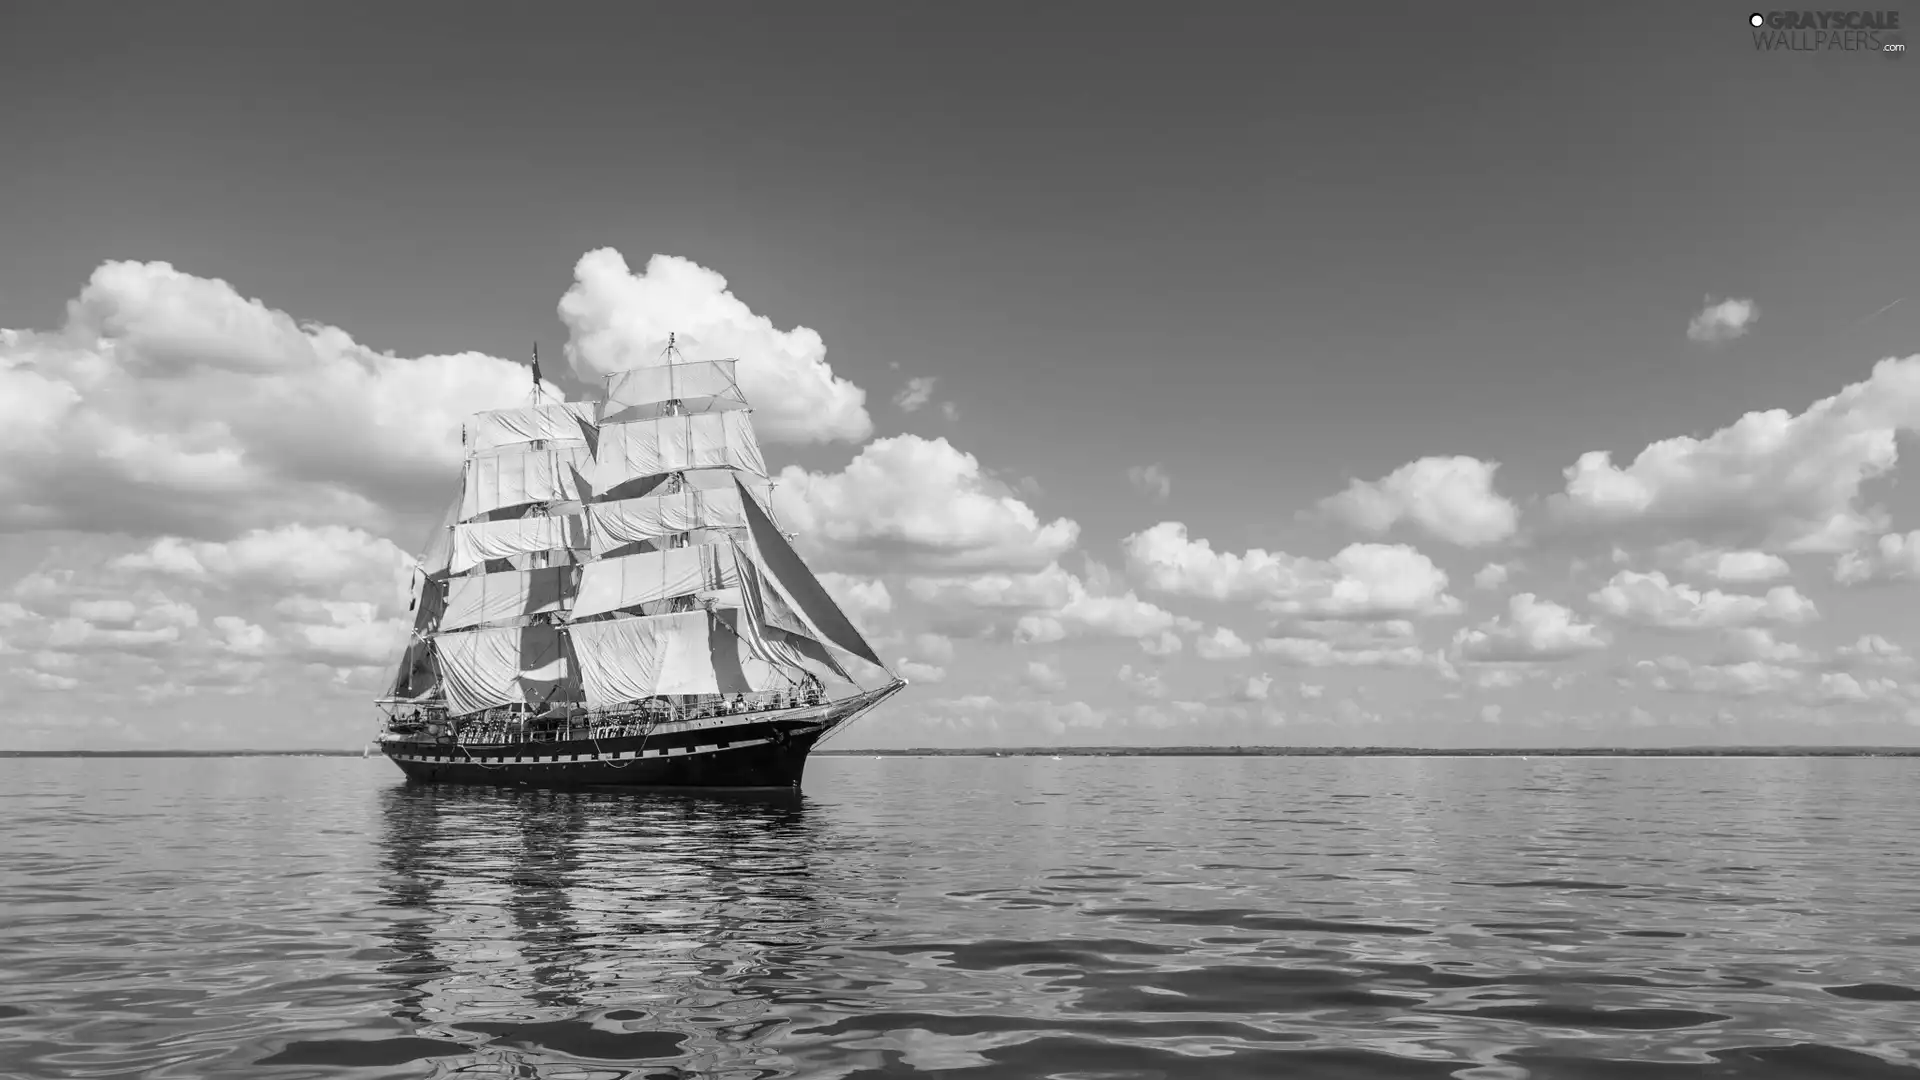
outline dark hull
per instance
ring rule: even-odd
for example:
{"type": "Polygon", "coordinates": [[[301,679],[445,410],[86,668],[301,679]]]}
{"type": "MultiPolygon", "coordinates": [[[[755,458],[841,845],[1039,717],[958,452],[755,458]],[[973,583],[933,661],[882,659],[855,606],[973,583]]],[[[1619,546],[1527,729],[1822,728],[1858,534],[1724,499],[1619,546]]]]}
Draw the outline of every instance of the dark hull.
{"type": "Polygon", "coordinates": [[[648,734],[612,738],[485,745],[389,740],[381,748],[412,781],[559,788],[596,787],[738,789],[792,789],[800,786],[808,754],[819,740],[880,702],[904,685],[899,683],[818,707],[708,719],[685,725],[665,725],[648,734]]]}

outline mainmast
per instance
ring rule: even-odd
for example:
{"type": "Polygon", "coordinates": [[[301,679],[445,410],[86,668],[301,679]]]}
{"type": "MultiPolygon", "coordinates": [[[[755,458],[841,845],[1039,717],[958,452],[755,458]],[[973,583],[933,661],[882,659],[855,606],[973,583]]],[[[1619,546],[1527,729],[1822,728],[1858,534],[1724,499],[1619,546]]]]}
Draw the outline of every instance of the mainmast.
{"type": "Polygon", "coordinates": [[[763,488],[768,476],[732,360],[688,362],[671,333],[660,362],[609,374],[599,403],[548,402],[541,388],[536,344],[529,406],[479,414],[467,425],[461,496],[448,522],[443,615],[427,630],[449,713],[456,716],[505,705],[582,704],[591,709],[618,708],[650,697],[729,694],[784,688],[823,670],[851,680],[828,645],[887,669],[788,543],[749,486],[763,488]]]}

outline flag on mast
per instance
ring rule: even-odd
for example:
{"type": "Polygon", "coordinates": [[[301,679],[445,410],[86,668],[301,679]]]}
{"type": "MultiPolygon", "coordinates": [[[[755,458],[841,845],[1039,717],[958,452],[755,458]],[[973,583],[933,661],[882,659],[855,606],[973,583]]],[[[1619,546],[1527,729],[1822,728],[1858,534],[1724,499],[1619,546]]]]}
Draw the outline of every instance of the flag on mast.
{"type": "Polygon", "coordinates": [[[533,346],[532,361],[532,376],[536,389],[542,381],[539,363],[537,341],[533,346]]]}

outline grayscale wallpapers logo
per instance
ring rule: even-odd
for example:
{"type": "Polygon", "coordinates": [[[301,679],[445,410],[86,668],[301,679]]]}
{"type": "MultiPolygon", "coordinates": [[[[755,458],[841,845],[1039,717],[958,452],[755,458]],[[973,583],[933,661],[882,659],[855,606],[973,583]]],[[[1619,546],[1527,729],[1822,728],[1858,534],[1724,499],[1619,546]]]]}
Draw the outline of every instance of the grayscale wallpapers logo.
{"type": "Polygon", "coordinates": [[[1754,12],[1749,18],[1755,51],[1877,53],[1883,55],[1904,55],[1906,48],[1899,11],[1860,11],[1826,10],[1754,12]]]}

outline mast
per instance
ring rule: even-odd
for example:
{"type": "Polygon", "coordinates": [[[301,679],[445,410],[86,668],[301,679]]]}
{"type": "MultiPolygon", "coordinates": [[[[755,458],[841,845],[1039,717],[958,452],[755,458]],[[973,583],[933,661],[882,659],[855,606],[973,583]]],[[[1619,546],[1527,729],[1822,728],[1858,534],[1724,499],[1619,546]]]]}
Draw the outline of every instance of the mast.
{"type": "Polygon", "coordinates": [[[828,646],[853,654],[892,674],[782,535],[754,490],[770,490],[768,473],[731,360],[688,362],[673,333],[659,362],[608,374],[600,402],[550,402],[541,388],[536,342],[532,362],[534,385],[527,407],[476,414],[462,433],[467,452],[459,498],[449,516],[443,611],[426,631],[437,684],[455,717],[497,706],[617,708],[653,697],[731,694],[787,688],[824,670],[853,682],[828,646]]]}

